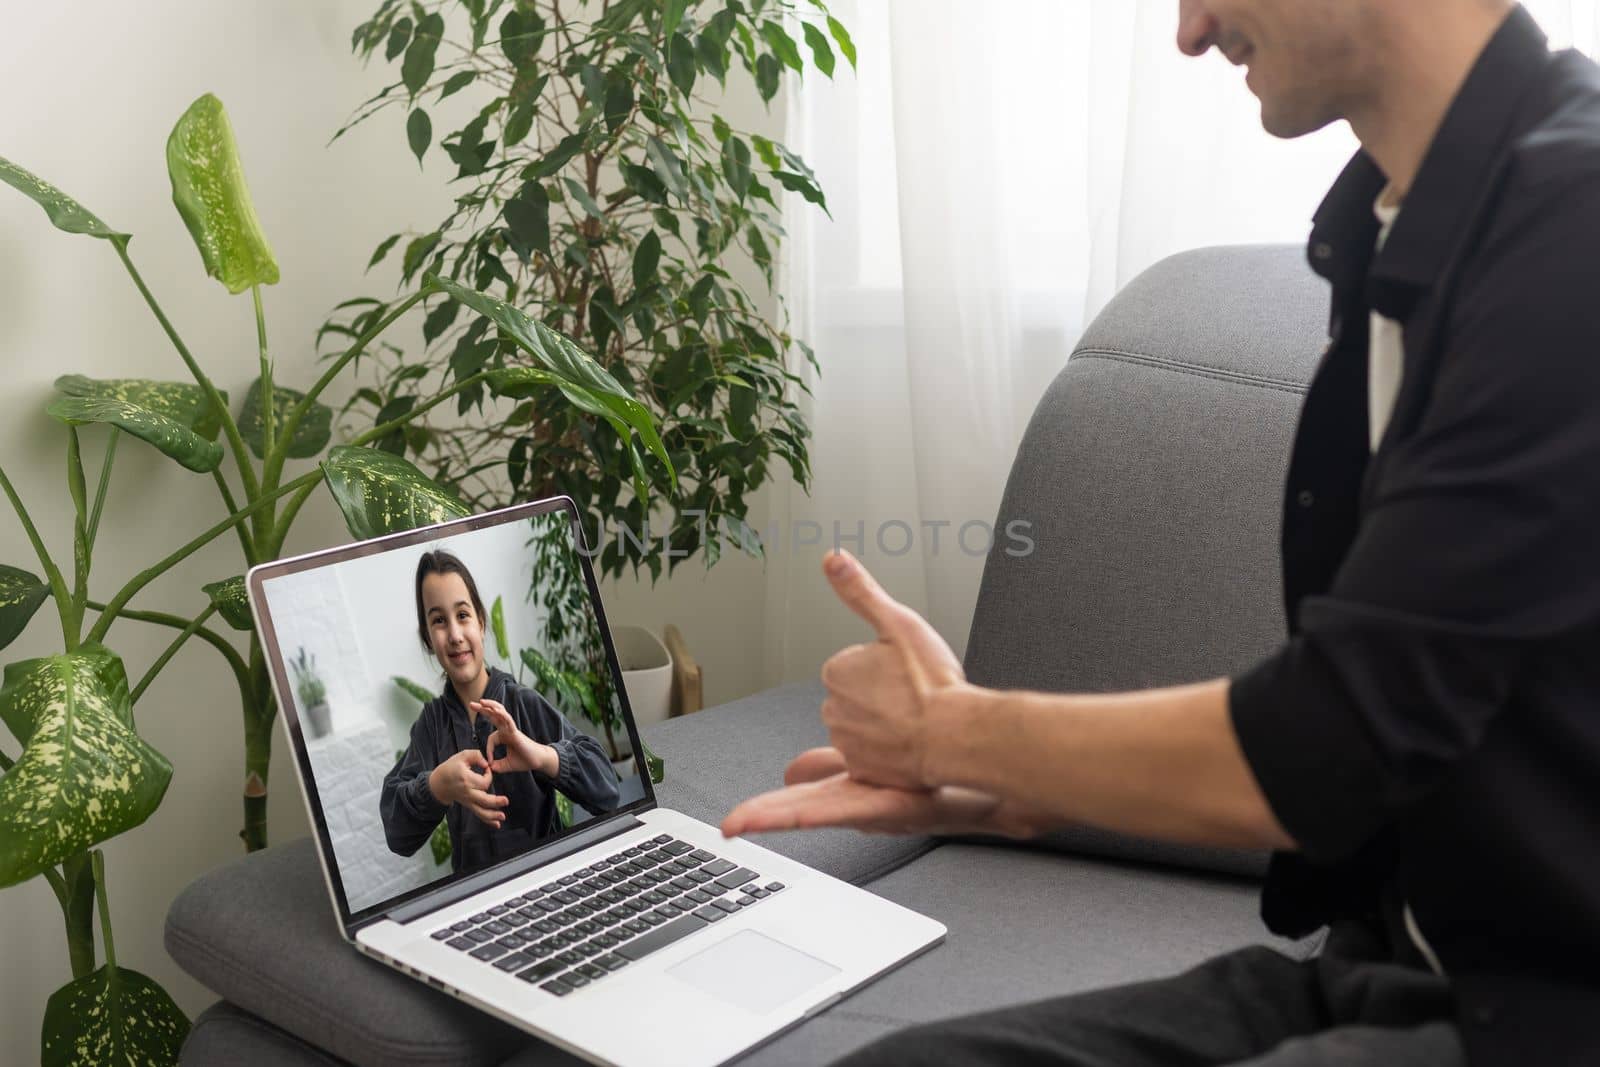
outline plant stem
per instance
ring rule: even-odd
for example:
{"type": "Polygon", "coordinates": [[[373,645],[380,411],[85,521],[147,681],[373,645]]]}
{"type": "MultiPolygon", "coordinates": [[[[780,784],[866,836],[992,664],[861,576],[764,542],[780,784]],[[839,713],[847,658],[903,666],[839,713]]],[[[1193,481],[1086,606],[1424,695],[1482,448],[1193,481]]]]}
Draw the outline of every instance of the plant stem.
{"type": "MultiPolygon", "coordinates": [[[[229,514],[237,512],[239,508],[224,475],[219,468],[211,472],[229,514]]],[[[236,526],[235,530],[241,545],[247,568],[256,564],[259,560],[255,551],[255,546],[248,533],[242,526],[236,526]]]]}
{"type": "Polygon", "coordinates": [[[104,613],[97,621],[88,638],[91,642],[100,640],[124,605],[141,589],[163,573],[236,524],[265,507],[278,498],[321,479],[323,475],[319,469],[257,499],[243,509],[234,513],[153,566],[139,573],[113,597],[104,613]]]}
{"type": "Polygon", "coordinates": [[[2,751],[0,751],[0,771],[10,771],[14,766],[14,760],[12,759],[2,751]]]}
{"type": "Polygon", "coordinates": [[[426,289],[409,297],[360,337],[351,347],[338,357],[298,403],[292,407],[285,419],[277,448],[269,454],[264,467],[264,476],[274,480],[280,475],[287,456],[287,443],[292,441],[303,418],[320,395],[350,361],[358,357],[370,342],[378,336],[403,314],[430,293],[426,289]]]}
{"type": "Polygon", "coordinates": [[[113,936],[109,913],[109,906],[103,862],[103,852],[97,849],[92,852],[93,872],[99,903],[99,910],[104,952],[107,966],[115,968],[116,964],[113,936]]]}
{"type": "Polygon", "coordinates": [[[123,244],[116,245],[119,256],[138,289],[195,379],[210,400],[232,449],[247,497],[253,498],[259,493],[259,487],[248,459],[248,454],[236,422],[221,395],[186,347],[133,265],[123,244]]]}
{"type": "Polygon", "coordinates": [[[69,897],[67,885],[61,873],[52,866],[45,868],[41,873],[55,894],[64,911],[67,906],[69,897]]]}
{"type": "Polygon", "coordinates": [[[157,675],[166,665],[188,639],[201,629],[205,621],[217,611],[216,606],[214,602],[186,626],[157,659],[130,693],[130,705],[136,705],[140,697],[157,675]]]}
{"type": "Polygon", "coordinates": [[[95,970],[95,952],[93,922],[96,891],[93,866],[87,853],[79,853],[68,858],[63,865],[63,884],[65,892],[63,913],[73,978],[83,978],[95,970]]]}
{"type": "Polygon", "coordinates": [[[80,643],[83,614],[83,603],[87,596],[87,585],[90,566],[90,555],[87,537],[88,510],[86,484],[81,454],[80,441],[76,426],[68,426],[67,481],[74,508],[73,528],[74,538],[74,574],[72,596],[68,609],[71,621],[64,634],[65,652],[74,652],[80,643]]]}
{"type": "Polygon", "coordinates": [[[0,487],[9,499],[25,530],[50,583],[65,634],[70,626],[70,598],[63,576],[52,560],[27,511],[1,466],[0,468],[0,487]]]}
{"type": "Polygon", "coordinates": [[[110,477],[121,432],[118,427],[112,425],[100,473],[99,482],[89,524],[88,543],[92,551],[97,536],[98,527],[108,489],[110,477]]]}
{"type": "MultiPolygon", "coordinates": [[[[212,630],[202,626],[195,634],[218,651],[228,663],[242,692],[248,688],[247,668],[243,659],[235,648],[223,637],[212,630]]],[[[183,630],[189,626],[190,621],[178,616],[163,613],[133,610],[124,608],[117,613],[117,617],[183,630]]],[[[85,606],[96,611],[104,611],[107,605],[91,600],[85,606]]]]}
{"type": "MultiPolygon", "coordinates": [[[[276,412],[271,364],[268,352],[265,320],[259,285],[252,285],[252,291],[259,350],[259,370],[261,383],[259,399],[262,424],[262,455],[269,458],[275,455],[276,412]]],[[[275,526],[275,507],[269,507],[255,515],[251,524],[257,541],[275,526]]],[[[270,492],[275,487],[282,468],[263,461],[261,489],[270,492]]]]}

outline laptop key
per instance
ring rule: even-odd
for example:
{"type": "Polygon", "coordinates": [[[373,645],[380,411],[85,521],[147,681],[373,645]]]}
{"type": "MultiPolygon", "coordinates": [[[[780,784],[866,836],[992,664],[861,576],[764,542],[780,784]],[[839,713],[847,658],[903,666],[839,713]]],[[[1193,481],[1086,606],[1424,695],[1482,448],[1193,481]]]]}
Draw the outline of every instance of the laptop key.
{"type": "Polygon", "coordinates": [[[718,877],[738,867],[734,862],[724,859],[716,859],[711,862],[704,864],[700,870],[713,877],[718,877]]]}
{"type": "Polygon", "coordinates": [[[668,902],[655,909],[650,913],[665,918],[672,918],[682,913],[683,909],[679,908],[675,903],[668,902]]]}
{"type": "Polygon", "coordinates": [[[570,972],[562,976],[562,980],[575,988],[589,984],[590,979],[583,975],[574,972],[570,972]]]}
{"type": "Polygon", "coordinates": [[[558,997],[568,995],[574,988],[557,979],[552,980],[541,984],[540,988],[558,997]]]}
{"type": "Polygon", "coordinates": [[[453,938],[458,933],[448,926],[434,932],[430,935],[432,939],[441,941],[453,938]]]}
{"type": "Polygon", "coordinates": [[[528,940],[513,934],[509,934],[497,940],[495,943],[499,944],[509,950],[517,950],[522,948],[529,944],[528,940]]]}
{"type": "Polygon", "coordinates": [[[538,901],[535,907],[546,913],[551,913],[560,910],[562,905],[558,902],[551,899],[545,898],[538,901]]]}
{"type": "Polygon", "coordinates": [[[520,912],[513,912],[501,917],[500,921],[515,928],[527,925],[530,921],[528,917],[524,915],[520,912]]]}
{"type": "Polygon", "coordinates": [[[576,875],[567,875],[557,879],[561,886],[570,886],[576,883],[578,879],[576,875]]]}
{"type": "Polygon", "coordinates": [[[736,903],[741,907],[746,907],[755,903],[759,899],[752,895],[746,894],[737,898],[736,903]]]}
{"type": "Polygon", "coordinates": [[[592,963],[587,963],[576,968],[576,972],[592,980],[603,978],[609,973],[607,970],[592,963]]]}
{"type": "Polygon", "coordinates": [[[629,857],[638,857],[644,850],[638,846],[632,846],[623,850],[625,855],[629,857]]]}
{"type": "Polygon", "coordinates": [[[546,884],[539,887],[541,892],[546,894],[553,893],[559,890],[561,886],[557,880],[546,884]]]}
{"type": "Polygon", "coordinates": [[[623,853],[620,852],[607,857],[608,862],[614,865],[624,862],[628,857],[623,853]]]}
{"type": "Polygon", "coordinates": [[[604,949],[608,949],[616,946],[621,940],[612,933],[601,933],[592,938],[590,943],[598,945],[604,949]]]}
{"type": "Polygon", "coordinates": [[[489,912],[484,911],[470,917],[470,921],[475,924],[488,921],[493,917],[489,912]]]}
{"type": "Polygon", "coordinates": [[[506,905],[497,905],[488,909],[490,916],[499,916],[503,915],[510,910],[506,905]]]}
{"type": "Polygon", "coordinates": [[[518,973],[517,977],[525,981],[532,983],[540,982],[557,974],[565,969],[566,965],[552,958],[540,962],[518,973]]]}
{"type": "Polygon", "coordinates": [[[583,957],[575,953],[568,951],[553,957],[553,961],[561,963],[566,966],[570,967],[583,961],[583,957]]]}
{"type": "Polygon", "coordinates": [[[596,958],[594,963],[610,971],[620,970],[627,965],[628,961],[614,954],[606,954],[596,958]]]}
{"type": "Polygon", "coordinates": [[[716,883],[728,889],[735,889],[758,878],[756,872],[740,867],[716,878],[716,883]]]}
{"type": "Polygon", "coordinates": [[[680,892],[687,892],[696,888],[698,884],[691,879],[684,877],[678,877],[672,879],[669,884],[674,888],[680,892]]]}
{"type": "Polygon", "coordinates": [[[709,905],[697,909],[691,914],[708,922],[715,922],[720,920],[725,917],[726,913],[709,905]]]}
{"type": "Polygon", "coordinates": [[[674,839],[669,834],[662,834],[652,839],[654,844],[664,845],[673,841],[674,839]]]}
{"type": "Polygon", "coordinates": [[[486,924],[481,928],[494,935],[500,936],[511,932],[513,928],[497,920],[486,924]]]}
{"type": "Polygon", "coordinates": [[[471,956],[480,960],[489,961],[507,953],[507,949],[491,942],[480,946],[470,952],[471,956]]]}
{"type": "Polygon", "coordinates": [[[639,919],[633,919],[623,924],[623,928],[638,934],[642,934],[648,932],[650,928],[648,924],[639,919]]]}
{"type": "Polygon", "coordinates": [[[711,853],[702,849],[697,849],[690,852],[688,856],[698,863],[705,863],[717,858],[711,853]]]}
{"type": "Polygon", "coordinates": [[[685,876],[698,884],[704,884],[713,880],[713,875],[702,868],[691,871],[685,876]]]}
{"type": "Polygon", "coordinates": [[[533,961],[521,952],[507,955],[495,961],[492,965],[503,971],[512,972],[520,969],[533,961]]]}
{"type": "Polygon", "coordinates": [[[753,897],[759,899],[771,895],[768,890],[758,887],[747,889],[748,894],[753,897]]]}
{"type": "Polygon", "coordinates": [[[477,947],[477,943],[465,937],[457,937],[446,943],[451,947],[460,950],[466,951],[477,947]]]}
{"type": "Polygon", "coordinates": [[[667,921],[666,917],[659,916],[652,912],[646,912],[640,916],[639,921],[643,922],[653,927],[661,925],[667,921]]]}
{"type": "Polygon", "coordinates": [[[698,904],[708,904],[714,899],[713,895],[701,889],[697,889],[689,892],[684,896],[698,904]]]}
{"type": "Polygon", "coordinates": [[[463,932],[472,927],[473,923],[468,920],[464,920],[451,925],[450,929],[457,932],[463,932]]]}
{"type": "Polygon", "coordinates": [[[705,927],[708,921],[691,915],[684,915],[621,946],[616,950],[615,955],[625,960],[635,962],[705,927]]]}
{"type": "Polygon", "coordinates": [[[562,904],[567,905],[575,904],[579,902],[580,898],[571,892],[566,890],[562,890],[552,894],[552,899],[558,901],[562,904]]]}
{"type": "Polygon", "coordinates": [[[668,842],[662,843],[662,850],[673,856],[681,856],[692,851],[694,847],[685,842],[675,840],[668,842]]]}
{"type": "Polygon", "coordinates": [[[711,906],[718,908],[726,912],[731,913],[739,910],[740,906],[737,902],[724,897],[714,900],[711,906]]]}
{"type": "Polygon", "coordinates": [[[466,932],[463,936],[477,943],[482,943],[491,940],[493,935],[485,930],[481,929],[474,929],[466,932]]]}

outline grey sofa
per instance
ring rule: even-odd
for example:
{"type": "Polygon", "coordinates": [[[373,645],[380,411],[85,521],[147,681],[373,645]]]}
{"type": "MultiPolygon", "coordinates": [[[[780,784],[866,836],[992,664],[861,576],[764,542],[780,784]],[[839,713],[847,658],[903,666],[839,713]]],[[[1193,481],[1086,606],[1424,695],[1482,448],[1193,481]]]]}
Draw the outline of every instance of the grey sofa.
{"type": "MultiPolygon", "coordinates": [[[[996,552],[987,562],[965,662],[969,677],[985,686],[1090,691],[1179,683],[1236,672],[1270,651],[1283,636],[1276,547],[1282,485],[1302,392],[1322,348],[1327,295],[1294,248],[1242,247],[1186,253],[1158,265],[1126,288],[1096,321],[1037,409],[1010,475],[999,521],[1029,520],[1036,550],[1024,558],[996,552]]],[[[944,922],[948,942],[745,1058],[751,1065],[820,1064],[900,1027],[957,1014],[1172,973],[1226,949],[1270,939],[1257,920],[1256,881],[1265,865],[1260,855],[1170,847],[1087,831],[1066,832],[1023,846],[976,840],[899,839],[832,831],[769,837],[763,843],[944,922]]],[[[203,876],[172,904],[165,929],[168,951],[180,965],[223,998],[198,1018],[183,1054],[184,1064],[538,1065],[572,1062],[569,1056],[358,955],[339,940],[310,841],[301,839],[241,859],[203,876]]],[[[820,686],[795,684],[664,724],[648,735],[669,769],[662,802],[714,823],[738,800],[776,785],[789,756],[826,739],[817,717],[820,686]]],[[[1279,945],[1301,955],[1314,944],[1279,945]]]]}

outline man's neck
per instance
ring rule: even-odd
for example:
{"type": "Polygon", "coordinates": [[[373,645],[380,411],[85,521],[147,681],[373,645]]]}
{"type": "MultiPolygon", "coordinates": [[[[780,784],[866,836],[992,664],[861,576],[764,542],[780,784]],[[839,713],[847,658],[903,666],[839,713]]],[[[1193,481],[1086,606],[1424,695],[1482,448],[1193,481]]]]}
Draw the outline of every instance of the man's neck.
{"type": "Polygon", "coordinates": [[[1388,177],[1395,194],[1402,199],[1412,185],[1450,107],[1489,42],[1516,5],[1468,4],[1465,15],[1455,9],[1449,18],[1437,17],[1434,4],[1396,5],[1394,16],[1397,27],[1379,64],[1386,77],[1367,98],[1369,105],[1350,114],[1349,122],[1358,139],[1388,177]]]}

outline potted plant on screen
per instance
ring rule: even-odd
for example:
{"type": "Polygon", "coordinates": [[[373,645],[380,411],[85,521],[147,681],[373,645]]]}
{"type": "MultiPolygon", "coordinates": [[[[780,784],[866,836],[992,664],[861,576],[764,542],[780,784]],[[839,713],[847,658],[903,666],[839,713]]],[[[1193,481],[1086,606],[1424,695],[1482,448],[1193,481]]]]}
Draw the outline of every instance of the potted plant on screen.
{"type": "Polygon", "coordinates": [[[315,657],[309,655],[302,646],[291,663],[295,679],[296,691],[311,738],[327,737],[331,727],[329,707],[327,703],[325,685],[315,671],[315,657]]]}

